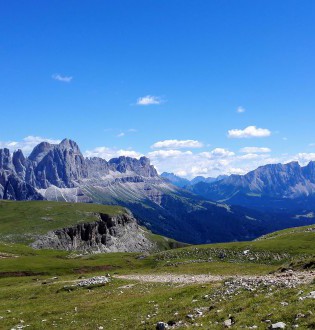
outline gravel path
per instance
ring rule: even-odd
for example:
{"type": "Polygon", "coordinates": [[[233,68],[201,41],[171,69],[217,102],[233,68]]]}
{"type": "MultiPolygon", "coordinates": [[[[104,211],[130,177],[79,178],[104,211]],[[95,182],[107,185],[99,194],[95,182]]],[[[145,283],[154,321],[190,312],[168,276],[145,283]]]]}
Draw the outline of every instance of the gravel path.
{"type": "Polygon", "coordinates": [[[205,283],[223,281],[227,280],[232,278],[245,281],[256,281],[263,284],[267,284],[272,285],[272,284],[279,285],[281,284],[289,287],[293,287],[300,284],[306,284],[312,282],[315,278],[315,271],[307,272],[298,272],[288,271],[288,272],[258,276],[241,275],[227,276],[205,274],[195,275],[189,275],[167,274],[143,275],[139,274],[129,275],[116,275],[115,278],[121,279],[134,280],[144,282],[172,283],[184,284],[205,283]]]}
{"type": "Polygon", "coordinates": [[[170,283],[178,283],[182,284],[201,283],[214,282],[221,281],[225,278],[223,276],[205,275],[207,274],[195,275],[186,275],[170,274],[148,275],[142,275],[136,274],[138,275],[118,275],[114,276],[115,278],[122,279],[135,280],[143,282],[147,282],[170,283]]]}

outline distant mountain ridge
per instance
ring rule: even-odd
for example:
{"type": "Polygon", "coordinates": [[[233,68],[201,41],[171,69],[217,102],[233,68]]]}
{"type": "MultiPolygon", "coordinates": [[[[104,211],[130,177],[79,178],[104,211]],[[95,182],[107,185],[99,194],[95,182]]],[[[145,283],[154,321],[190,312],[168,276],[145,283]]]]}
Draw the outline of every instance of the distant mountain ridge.
{"type": "Polygon", "coordinates": [[[228,177],[227,175],[221,175],[215,178],[214,177],[210,177],[198,176],[194,178],[191,180],[186,179],[174,174],[175,173],[162,172],[161,177],[165,179],[174,185],[183,188],[190,186],[200,182],[205,182],[210,183],[218,181],[224,179],[228,177]]]}
{"type": "Polygon", "coordinates": [[[298,162],[292,162],[285,164],[272,164],[262,166],[244,175],[232,175],[220,181],[213,183],[198,183],[188,188],[193,192],[204,197],[212,200],[247,206],[251,206],[266,208],[287,208],[310,207],[315,198],[315,162],[311,161],[307,166],[300,166],[298,162]]]}

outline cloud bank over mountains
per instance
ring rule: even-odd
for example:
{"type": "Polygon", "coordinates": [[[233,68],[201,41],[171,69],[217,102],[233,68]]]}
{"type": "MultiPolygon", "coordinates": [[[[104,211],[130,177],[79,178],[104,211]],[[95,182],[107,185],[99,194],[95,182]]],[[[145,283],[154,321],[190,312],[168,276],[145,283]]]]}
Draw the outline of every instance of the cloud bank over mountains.
{"type": "MultiPolygon", "coordinates": [[[[292,155],[282,155],[274,156],[271,149],[267,147],[257,147],[253,146],[243,147],[238,150],[230,150],[226,148],[218,147],[207,147],[202,142],[195,140],[172,140],[157,141],[150,147],[155,150],[140,152],[131,148],[117,148],[101,146],[88,150],[84,152],[85,157],[100,157],[108,160],[115,157],[124,156],[139,158],[142,156],[147,156],[160,173],[165,172],[172,172],[178,175],[190,178],[200,175],[207,176],[217,176],[221,174],[244,174],[251,170],[263,165],[273,163],[286,163],[292,161],[298,161],[301,165],[305,165],[310,161],[315,159],[315,153],[312,152],[308,153],[302,152],[292,155]]],[[[0,148],[7,148],[12,151],[21,149],[25,155],[28,155],[36,145],[43,141],[56,144],[62,140],[29,135],[20,141],[0,141],[0,148]]]]}

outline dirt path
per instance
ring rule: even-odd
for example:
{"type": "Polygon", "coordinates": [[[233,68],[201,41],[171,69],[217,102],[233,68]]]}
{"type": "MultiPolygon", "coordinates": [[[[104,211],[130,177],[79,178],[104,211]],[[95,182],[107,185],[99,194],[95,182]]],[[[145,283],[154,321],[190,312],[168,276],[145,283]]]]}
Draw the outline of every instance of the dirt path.
{"type": "Polygon", "coordinates": [[[288,287],[293,287],[300,284],[306,284],[312,282],[315,278],[315,271],[307,272],[294,272],[291,271],[283,273],[271,274],[260,276],[238,275],[231,276],[227,276],[204,274],[196,275],[180,274],[182,275],[174,274],[157,274],[143,275],[139,274],[129,275],[117,275],[113,277],[120,279],[133,280],[143,282],[171,283],[183,284],[206,283],[223,281],[232,278],[239,281],[248,281],[255,282],[267,285],[284,285],[288,287]]]}

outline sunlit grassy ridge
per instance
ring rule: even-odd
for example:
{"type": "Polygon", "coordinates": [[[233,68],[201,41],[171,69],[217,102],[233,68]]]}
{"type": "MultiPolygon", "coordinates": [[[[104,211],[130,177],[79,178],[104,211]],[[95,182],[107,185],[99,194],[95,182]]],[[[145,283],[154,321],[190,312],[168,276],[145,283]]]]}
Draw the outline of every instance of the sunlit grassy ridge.
{"type": "Polygon", "coordinates": [[[10,201],[0,201],[0,240],[10,242],[28,242],[38,235],[46,233],[51,230],[72,226],[78,223],[90,222],[94,222],[98,220],[97,214],[102,213],[113,215],[125,212],[125,209],[117,206],[109,206],[94,204],[78,204],[62,202],[36,201],[31,202],[27,201],[16,202],[10,201]]]}

